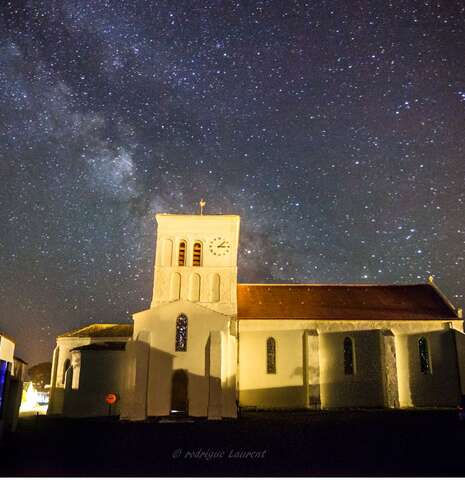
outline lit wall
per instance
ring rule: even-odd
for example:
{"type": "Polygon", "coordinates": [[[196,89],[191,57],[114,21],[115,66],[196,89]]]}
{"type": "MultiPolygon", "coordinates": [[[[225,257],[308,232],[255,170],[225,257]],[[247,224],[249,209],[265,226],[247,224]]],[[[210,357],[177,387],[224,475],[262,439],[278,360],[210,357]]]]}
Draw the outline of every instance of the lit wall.
{"type": "Polygon", "coordinates": [[[320,364],[321,402],[323,408],[360,407],[380,407],[384,406],[383,372],[381,360],[381,354],[380,331],[355,331],[320,334],[320,364]],[[344,373],[344,340],[347,336],[353,343],[354,372],[351,376],[344,373]]]}
{"type": "Polygon", "coordinates": [[[240,333],[239,348],[239,397],[240,405],[244,407],[255,406],[261,408],[304,407],[305,403],[303,384],[303,331],[287,331],[266,330],[262,331],[244,331],[240,333]],[[267,373],[267,341],[270,337],[274,338],[276,343],[276,373],[267,373]]]}
{"type": "Polygon", "coordinates": [[[235,368],[231,366],[235,361],[235,341],[230,334],[232,318],[197,304],[181,300],[177,302],[159,305],[156,309],[151,309],[134,315],[134,339],[137,343],[141,337],[150,342],[148,354],[148,377],[146,415],[151,416],[169,415],[171,407],[171,389],[173,372],[178,369],[188,371],[189,414],[193,416],[207,416],[210,399],[210,377],[216,377],[221,386],[220,394],[225,396],[221,402],[224,413],[232,414],[235,409],[235,368]],[[188,317],[187,342],[187,351],[175,351],[176,339],[176,319],[182,313],[188,317]],[[220,332],[220,347],[213,350],[210,343],[212,332],[220,332]]]}
{"type": "Polygon", "coordinates": [[[400,402],[402,407],[437,407],[456,406],[459,398],[460,390],[460,380],[457,365],[457,358],[454,331],[449,329],[435,332],[420,332],[416,334],[406,335],[399,334],[396,338],[400,402]],[[419,349],[418,340],[423,336],[428,342],[430,369],[429,373],[422,373],[420,366],[419,349]]]}

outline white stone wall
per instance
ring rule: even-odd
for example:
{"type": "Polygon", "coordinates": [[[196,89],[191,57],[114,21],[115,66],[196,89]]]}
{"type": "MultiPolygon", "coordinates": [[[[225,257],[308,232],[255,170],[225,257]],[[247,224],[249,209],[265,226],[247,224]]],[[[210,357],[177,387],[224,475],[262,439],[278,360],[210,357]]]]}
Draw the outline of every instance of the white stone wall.
{"type": "Polygon", "coordinates": [[[398,372],[397,371],[397,356],[395,338],[393,333],[389,330],[383,330],[381,333],[381,349],[382,353],[381,358],[381,366],[383,374],[385,401],[385,406],[391,408],[399,408],[400,404],[399,399],[398,372]]]}
{"type": "MultiPolygon", "coordinates": [[[[250,331],[271,330],[277,331],[298,330],[316,330],[321,333],[355,331],[362,330],[388,330],[392,331],[394,335],[438,331],[444,330],[445,320],[416,320],[412,321],[404,320],[331,320],[288,319],[284,318],[282,319],[255,319],[239,320],[240,332],[250,331]]],[[[463,320],[455,320],[450,322],[452,328],[463,332],[463,320]]]]}
{"type": "Polygon", "coordinates": [[[57,361],[56,374],[56,386],[60,388],[64,387],[63,377],[65,362],[72,359],[71,350],[78,347],[88,345],[92,343],[117,342],[126,342],[129,337],[57,337],[57,345],[59,349],[59,353],[57,361]]]}
{"type": "MultiPolygon", "coordinates": [[[[147,393],[146,416],[162,416],[171,414],[171,392],[173,372],[178,369],[187,371],[188,378],[189,416],[208,416],[208,410],[211,398],[211,389],[221,385],[221,398],[218,402],[220,414],[231,416],[235,411],[235,369],[233,365],[235,361],[235,342],[231,336],[230,329],[231,317],[187,301],[180,301],[163,305],[134,315],[134,340],[144,336],[151,343],[148,358],[147,393]],[[175,352],[176,319],[182,312],[188,319],[187,352],[175,352]]],[[[129,416],[132,407],[127,410],[129,416]]]]}
{"type": "Polygon", "coordinates": [[[320,335],[320,364],[321,398],[322,408],[363,407],[384,407],[383,372],[381,366],[381,353],[380,332],[376,330],[370,331],[357,331],[326,333],[320,335]],[[346,375],[344,371],[344,340],[347,336],[353,340],[354,366],[354,375],[346,375]]]}
{"type": "Polygon", "coordinates": [[[317,330],[306,330],[303,337],[304,345],[304,353],[303,357],[304,365],[303,377],[306,407],[312,409],[319,409],[321,406],[321,386],[320,363],[320,355],[319,336],[317,330]]]}
{"type": "MultiPolygon", "coordinates": [[[[312,395],[314,405],[320,400],[322,408],[371,407],[451,406],[456,404],[460,388],[460,379],[457,364],[457,355],[465,356],[465,340],[457,352],[455,337],[451,330],[445,330],[445,321],[379,321],[265,320],[239,320],[239,360],[238,369],[240,405],[267,408],[293,408],[300,406],[312,408],[310,399],[312,395]],[[419,373],[418,342],[420,336],[428,337],[433,373],[426,375],[419,373]],[[346,335],[354,341],[355,373],[352,377],[344,374],[343,341],[346,335]],[[266,373],[266,338],[271,335],[275,338],[277,351],[277,374],[271,375],[266,373]],[[279,366],[281,357],[286,363],[283,371],[279,366]],[[307,345],[301,341],[306,334],[307,345]],[[305,332],[314,332],[310,338],[305,332]],[[319,390],[316,384],[319,378],[319,390]],[[315,338],[319,341],[316,347],[315,338]]],[[[461,320],[450,322],[450,326],[461,330],[463,326],[461,320]]]]}
{"type": "Polygon", "coordinates": [[[398,364],[399,394],[401,407],[440,407],[457,406],[460,391],[460,379],[457,364],[457,355],[455,345],[455,339],[453,329],[431,332],[420,332],[416,334],[396,336],[396,341],[398,364]],[[427,339],[430,358],[431,372],[422,374],[420,367],[418,340],[423,336],[427,339]]]}
{"type": "Polygon", "coordinates": [[[13,341],[6,337],[0,335],[0,360],[3,360],[12,364],[13,365],[14,356],[15,344],[13,341]]]}
{"type": "Polygon", "coordinates": [[[234,315],[237,310],[237,253],[239,238],[239,216],[231,215],[156,215],[158,224],[153,295],[151,308],[167,302],[182,300],[192,301],[229,315],[234,315]],[[225,255],[216,255],[210,249],[211,243],[214,239],[222,237],[229,245],[225,255]],[[202,265],[193,267],[193,245],[198,241],[202,246],[202,265]],[[178,266],[178,255],[180,242],[186,242],[186,266],[178,266]]]}
{"type": "Polygon", "coordinates": [[[124,370],[126,366],[125,357],[125,352],[120,350],[85,350],[74,353],[74,357],[79,356],[80,369],[79,376],[79,385],[73,385],[75,371],[65,389],[63,415],[70,417],[90,417],[116,415],[120,414],[120,400],[110,408],[105,401],[105,395],[109,393],[116,393],[121,399],[124,370]]]}
{"type": "Polygon", "coordinates": [[[241,331],[239,338],[239,401],[241,406],[248,407],[268,408],[297,407],[303,408],[306,404],[305,393],[303,387],[303,331],[295,330],[288,331],[278,330],[264,330],[258,331],[241,331]],[[270,336],[276,340],[276,373],[267,373],[267,340],[270,336]]]}
{"type": "Polygon", "coordinates": [[[457,361],[459,373],[460,381],[460,391],[461,395],[465,395],[465,333],[454,330],[455,341],[455,345],[457,357],[457,361]]]}
{"type": "Polygon", "coordinates": [[[145,331],[141,331],[126,343],[125,360],[125,367],[123,379],[123,392],[121,402],[121,418],[133,420],[144,420],[147,416],[148,378],[150,355],[151,336],[150,332],[145,331]]]}
{"type": "Polygon", "coordinates": [[[48,414],[56,415],[63,414],[63,409],[65,382],[65,364],[68,359],[71,365],[72,358],[72,350],[78,347],[88,345],[92,343],[115,342],[125,342],[129,339],[126,337],[58,337],[56,346],[52,359],[51,386],[48,414]]]}

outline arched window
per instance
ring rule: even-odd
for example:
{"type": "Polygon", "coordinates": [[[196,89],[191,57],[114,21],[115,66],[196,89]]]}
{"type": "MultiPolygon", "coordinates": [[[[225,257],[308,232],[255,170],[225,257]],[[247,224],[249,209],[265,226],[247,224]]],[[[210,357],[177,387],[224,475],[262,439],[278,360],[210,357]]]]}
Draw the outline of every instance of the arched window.
{"type": "Polygon", "coordinates": [[[192,265],[195,266],[201,266],[202,262],[202,246],[200,242],[195,242],[193,248],[193,261],[192,265]]]}
{"type": "Polygon", "coordinates": [[[267,363],[267,374],[276,374],[276,342],[274,338],[270,337],[271,338],[268,338],[266,343],[267,363]]]}
{"type": "Polygon", "coordinates": [[[426,338],[422,337],[421,337],[418,342],[419,352],[420,368],[421,372],[425,374],[430,373],[430,363],[428,345],[426,338]]]}
{"type": "Polygon", "coordinates": [[[176,324],[176,336],[175,351],[179,351],[183,352],[187,351],[187,345],[188,323],[188,319],[185,314],[181,314],[177,317],[176,324]]]}
{"type": "Polygon", "coordinates": [[[354,354],[353,343],[352,338],[346,337],[343,344],[344,350],[344,375],[354,375],[354,354]]]}
{"type": "Polygon", "coordinates": [[[186,264],[186,243],[185,241],[181,241],[179,244],[178,259],[178,266],[185,266],[186,264]]]}
{"type": "Polygon", "coordinates": [[[65,384],[66,377],[66,373],[71,364],[71,363],[70,359],[66,359],[63,366],[62,377],[62,383],[65,384]]]}

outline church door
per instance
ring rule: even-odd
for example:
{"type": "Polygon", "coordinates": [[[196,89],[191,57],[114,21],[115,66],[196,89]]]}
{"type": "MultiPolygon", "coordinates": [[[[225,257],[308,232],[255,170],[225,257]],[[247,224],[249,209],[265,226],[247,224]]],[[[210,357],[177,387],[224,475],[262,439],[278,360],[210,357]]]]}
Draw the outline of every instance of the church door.
{"type": "Polygon", "coordinates": [[[173,374],[172,380],[171,403],[171,414],[178,415],[188,415],[188,376],[185,370],[176,370],[173,374]]]}

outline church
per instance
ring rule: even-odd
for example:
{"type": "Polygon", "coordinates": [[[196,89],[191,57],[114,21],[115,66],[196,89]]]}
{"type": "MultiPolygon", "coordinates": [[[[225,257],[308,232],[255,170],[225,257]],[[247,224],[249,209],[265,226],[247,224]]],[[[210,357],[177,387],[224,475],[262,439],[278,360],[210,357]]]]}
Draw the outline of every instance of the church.
{"type": "Polygon", "coordinates": [[[237,254],[239,242],[240,217],[236,215],[187,215],[157,214],[157,234],[152,302],[149,309],[133,314],[133,324],[92,324],[58,336],[53,354],[49,414],[76,417],[119,415],[121,419],[135,420],[176,415],[214,419],[235,418],[239,409],[306,409],[454,407],[465,392],[465,335],[461,309],[455,308],[430,278],[423,284],[397,285],[341,284],[238,284],[237,254]]]}

